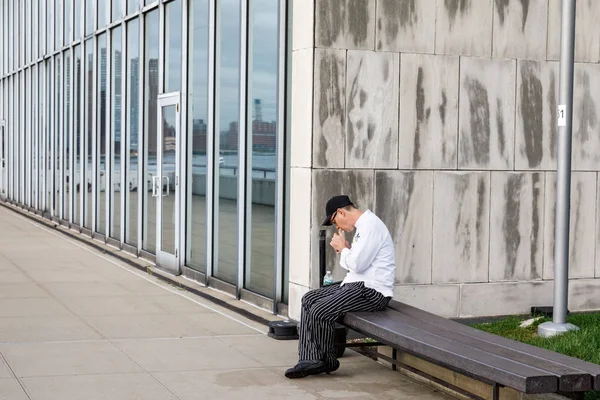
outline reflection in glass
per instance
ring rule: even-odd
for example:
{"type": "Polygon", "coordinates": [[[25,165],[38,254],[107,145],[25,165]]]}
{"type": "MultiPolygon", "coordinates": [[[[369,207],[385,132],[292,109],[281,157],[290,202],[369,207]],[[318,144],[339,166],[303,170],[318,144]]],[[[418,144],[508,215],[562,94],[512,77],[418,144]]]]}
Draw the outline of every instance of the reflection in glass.
{"type": "Polygon", "coordinates": [[[276,166],[278,69],[278,3],[268,0],[255,0],[250,11],[250,25],[252,41],[250,45],[251,62],[249,81],[252,98],[248,105],[248,137],[251,141],[251,153],[247,157],[249,164],[248,173],[252,173],[252,190],[250,238],[251,242],[251,262],[245,272],[245,285],[248,289],[268,297],[273,297],[275,258],[275,238],[276,166]]]}
{"type": "Polygon", "coordinates": [[[86,36],[94,32],[95,27],[94,24],[94,4],[95,0],[82,0],[80,1],[85,1],[85,13],[86,17],[85,26],[85,34],[86,36]]]}
{"type": "Polygon", "coordinates": [[[161,168],[160,189],[157,194],[161,197],[161,251],[175,255],[176,206],[175,183],[177,140],[177,119],[178,115],[175,105],[162,107],[161,135],[162,139],[161,144],[161,168]]]}
{"type": "Polygon", "coordinates": [[[63,18],[61,0],[54,0],[55,11],[54,14],[54,27],[55,49],[59,51],[62,47],[62,40],[63,38],[62,33],[61,26],[63,18]]]}
{"type": "Polygon", "coordinates": [[[46,160],[45,164],[46,172],[45,176],[46,178],[46,207],[45,211],[50,212],[53,208],[53,202],[52,179],[53,174],[52,167],[52,129],[51,129],[54,118],[52,111],[53,99],[52,82],[53,84],[52,66],[51,59],[47,59],[46,64],[46,88],[45,92],[46,98],[46,103],[48,107],[46,110],[46,122],[45,126],[46,134],[46,150],[45,155],[46,160]]]}
{"type": "MultiPolygon", "coordinates": [[[[35,0],[31,8],[32,16],[32,49],[31,47],[32,53],[32,60],[35,61],[39,58],[39,38],[43,36],[39,31],[39,27],[38,23],[39,17],[38,15],[39,11],[37,4],[38,0],[35,0]]],[[[3,66],[4,61],[0,61],[0,66],[3,66]]],[[[0,28],[0,33],[2,33],[4,28],[0,28]]],[[[2,5],[0,5],[0,12],[2,12],[2,5]]]]}
{"type": "Polygon", "coordinates": [[[158,45],[159,41],[159,18],[158,9],[146,14],[145,29],[145,53],[144,68],[145,80],[144,97],[145,101],[144,108],[144,141],[146,145],[144,157],[144,182],[143,199],[144,203],[143,212],[144,217],[143,226],[143,248],[153,254],[156,250],[156,198],[152,197],[152,177],[157,175],[157,165],[156,161],[157,149],[157,104],[159,77],[158,73],[159,65],[158,61],[159,55],[158,45]]]}
{"type": "Polygon", "coordinates": [[[65,74],[64,79],[65,84],[64,101],[63,132],[64,136],[63,143],[63,150],[62,155],[64,176],[63,187],[64,190],[63,197],[64,210],[63,219],[70,220],[70,196],[71,198],[70,181],[71,177],[70,170],[70,152],[71,148],[70,137],[70,129],[69,118],[71,105],[70,92],[70,52],[66,51],[64,63],[65,74]]]}
{"type": "Polygon", "coordinates": [[[109,0],[98,0],[96,1],[97,7],[97,22],[98,24],[96,28],[101,29],[105,27],[107,23],[107,4],[109,0]]]}
{"type": "Polygon", "coordinates": [[[206,167],[207,159],[208,85],[208,19],[209,11],[208,0],[202,0],[190,3],[189,40],[189,47],[190,51],[188,67],[189,72],[188,123],[188,137],[191,136],[192,144],[188,154],[188,177],[191,177],[191,183],[188,187],[191,191],[191,203],[187,205],[188,217],[187,237],[190,254],[186,261],[187,265],[202,272],[206,272],[207,255],[206,250],[206,193],[207,171],[206,167]]]}
{"type": "Polygon", "coordinates": [[[92,168],[93,152],[93,136],[94,90],[93,67],[94,69],[94,47],[93,40],[89,39],[85,44],[85,82],[84,86],[85,90],[85,106],[86,120],[85,145],[83,146],[84,174],[83,185],[85,218],[84,227],[91,229],[92,223],[92,186],[93,172],[92,168]]]}
{"type": "Polygon", "coordinates": [[[182,11],[181,0],[176,0],[165,5],[165,47],[165,93],[176,92],[181,90],[181,69],[182,47],[181,27],[182,23],[182,11]]]}
{"type": "MultiPolygon", "coordinates": [[[[71,42],[71,8],[70,1],[68,1],[62,0],[64,9],[64,40],[63,45],[66,46],[70,44],[71,42]]],[[[77,20],[75,20],[75,25],[77,25],[77,20]]]]}
{"type": "Polygon", "coordinates": [[[96,151],[96,169],[97,173],[96,180],[96,231],[102,234],[106,234],[105,220],[107,179],[106,178],[106,135],[107,131],[106,120],[106,96],[107,84],[106,80],[107,74],[107,45],[106,34],[103,34],[98,37],[98,48],[99,52],[98,63],[98,72],[97,76],[98,80],[97,132],[96,151]]]}
{"type": "Polygon", "coordinates": [[[82,165],[81,161],[82,147],[82,134],[81,130],[82,126],[81,111],[81,75],[82,71],[81,58],[81,46],[77,45],[74,49],[73,99],[74,119],[74,160],[73,181],[72,185],[75,193],[74,202],[75,211],[74,214],[74,224],[81,225],[81,202],[82,184],[82,165]]]}
{"type": "Polygon", "coordinates": [[[60,216],[60,201],[61,195],[60,184],[61,180],[60,169],[62,158],[60,152],[60,139],[61,129],[60,124],[61,118],[60,114],[62,110],[61,97],[62,90],[61,89],[61,61],[60,56],[55,56],[55,68],[54,105],[53,113],[55,117],[53,122],[54,132],[53,131],[54,141],[54,172],[53,176],[54,184],[54,211],[56,216],[60,216]]]}
{"type": "Polygon", "coordinates": [[[122,72],[121,29],[122,28],[118,27],[112,30],[111,63],[111,93],[112,99],[111,103],[112,143],[112,155],[110,187],[112,192],[110,200],[111,204],[112,224],[110,236],[120,241],[121,197],[121,105],[122,98],[121,91],[122,72]]]}
{"type": "MultiPolygon", "coordinates": [[[[138,159],[139,147],[138,140],[140,107],[139,100],[140,67],[139,56],[139,18],[127,23],[127,111],[126,115],[127,121],[127,139],[128,150],[126,154],[127,158],[126,175],[127,173],[127,186],[122,188],[127,192],[126,205],[127,215],[125,219],[126,228],[125,241],[130,244],[137,245],[138,207],[138,159]]],[[[134,0],[129,0],[131,4],[134,0]]]]}
{"type": "Polygon", "coordinates": [[[81,13],[83,4],[85,0],[73,0],[73,11],[74,15],[73,19],[74,23],[73,29],[74,33],[74,39],[75,41],[79,40],[79,39],[81,35],[81,13]]]}
{"type": "Polygon", "coordinates": [[[121,18],[122,10],[122,5],[121,0],[112,0],[112,17],[111,22],[114,22],[121,18]]]}
{"type": "Polygon", "coordinates": [[[240,0],[224,0],[219,3],[218,11],[220,15],[217,36],[220,40],[217,44],[220,48],[217,64],[218,78],[218,99],[219,112],[215,117],[215,123],[218,148],[224,159],[224,164],[218,164],[219,157],[215,157],[216,176],[219,180],[218,186],[218,213],[216,221],[218,225],[218,258],[215,262],[214,275],[223,280],[233,284],[237,281],[238,225],[237,194],[238,178],[237,174],[238,166],[239,98],[240,52],[240,0]]]}
{"type": "MultiPolygon", "coordinates": [[[[37,177],[39,173],[38,166],[37,132],[38,132],[37,126],[38,116],[37,114],[39,109],[38,104],[39,100],[37,90],[37,73],[38,69],[37,65],[33,65],[31,72],[31,120],[30,118],[31,130],[31,185],[32,189],[31,196],[31,205],[37,209],[39,206],[37,199],[38,193],[38,181],[37,177]]],[[[3,98],[3,92],[0,88],[0,99],[3,98]]],[[[0,153],[0,158],[5,158],[1,155],[0,153]]],[[[1,180],[4,177],[0,177],[1,180]]],[[[0,111],[2,111],[1,106],[0,111]]]]}
{"type": "MultiPolygon", "coordinates": [[[[46,54],[52,53],[54,46],[54,42],[52,39],[53,37],[51,32],[52,32],[53,25],[50,21],[54,21],[55,15],[53,4],[53,0],[47,0],[46,7],[46,16],[45,23],[47,32],[46,33],[46,54]]],[[[19,35],[15,35],[15,39],[16,37],[19,35]]]]}
{"type": "Polygon", "coordinates": [[[133,13],[138,10],[139,6],[139,0],[127,0],[127,13],[129,14],[133,13]]]}

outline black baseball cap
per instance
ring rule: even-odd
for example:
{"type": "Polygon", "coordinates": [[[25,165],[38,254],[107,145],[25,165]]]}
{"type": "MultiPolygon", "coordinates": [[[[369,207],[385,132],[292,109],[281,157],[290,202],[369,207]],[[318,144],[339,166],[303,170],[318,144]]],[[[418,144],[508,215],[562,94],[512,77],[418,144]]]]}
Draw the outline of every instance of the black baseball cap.
{"type": "Polygon", "coordinates": [[[327,216],[322,225],[328,226],[332,226],[331,218],[336,211],[341,208],[348,206],[355,206],[350,200],[348,196],[344,195],[339,195],[337,196],[331,197],[328,201],[326,205],[326,214],[327,216]]]}

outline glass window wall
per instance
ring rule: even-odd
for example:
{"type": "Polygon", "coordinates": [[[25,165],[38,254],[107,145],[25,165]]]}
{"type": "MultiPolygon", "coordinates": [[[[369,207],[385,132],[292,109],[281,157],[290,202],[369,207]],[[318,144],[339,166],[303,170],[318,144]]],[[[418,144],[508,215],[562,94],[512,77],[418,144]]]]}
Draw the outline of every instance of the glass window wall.
{"type": "Polygon", "coordinates": [[[139,203],[138,176],[139,172],[138,165],[140,147],[139,149],[140,97],[140,78],[139,19],[127,23],[127,94],[126,98],[127,104],[127,111],[126,115],[127,127],[127,150],[126,155],[127,159],[126,174],[128,182],[126,187],[122,188],[127,192],[126,203],[127,216],[125,220],[126,228],[126,234],[125,241],[130,244],[137,245],[138,239],[138,207],[139,203]]]}
{"type": "Polygon", "coordinates": [[[95,29],[94,20],[94,9],[96,0],[80,0],[85,2],[85,17],[86,15],[85,24],[85,36],[89,35],[93,33],[95,29]]]}
{"type": "Polygon", "coordinates": [[[56,217],[60,217],[62,213],[61,208],[62,194],[61,187],[62,173],[61,141],[61,120],[62,104],[61,97],[62,89],[61,82],[62,72],[60,55],[56,55],[54,61],[54,70],[55,76],[54,93],[54,105],[53,110],[55,116],[53,126],[53,179],[54,189],[53,194],[54,198],[53,202],[54,206],[54,214],[56,217]]]}
{"type": "Polygon", "coordinates": [[[98,37],[98,52],[97,79],[98,89],[97,102],[98,100],[96,123],[96,172],[96,232],[102,234],[106,234],[106,205],[107,199],[106,195],[107,191],[108,180],[106,176],[106,163],[107,147],[106,149],[107,121],[106,115],[107,105],[107,38],[105,33],[98,37]]]}
{"type": "Polygon", "coordinates": [[[250,153],[246,158],[249,164],[248,173],[252,174],[252,185],[247,189],[251,197],[250,224],[251,257],[245,272],[245,287],[251,290],[266,296],[272,296],[274,288],[275,239],[276,167],[278,76],[278,2],[267,0],[254,0],[249,11],[249,23],[252,41],[249,42],[249,54],[251,62],[249,66],[249,98],[247,115],[249,119],[247,127],[250,153]]]}
{"type": "Polygon", "coordinates": [[[121,18],[122,16],[122,4],[121,0],[112,0],[112,2],[111,21],[114,22],[121,18]]]}
{"type": "Polygon", "coordinates": [[[111,95],[112,99],[111,104],[111,144],[112,148],[111,155],[111,178],[110,182],[111,192],[111,213],[112,217],[111,236],[119,241],[121,237],[121,164],[122,163],[121,150],[122,143],[121,136],[121,106],[122,96],[121,92],[122,72],[122,45],[121,28],[118,27],[112,30],[111,61],[111,95]]]}
{"type": "Polygon", "coordinates": [[[64,7],[64,41],[63,45],[68,46],[71,42],[72,29],[71,28],[71,15],[72,13],[71,0],[62,0],[64,7]]]}
{"type": "Polygon", "coordinates": [[[220,157],[215,157],[216,180],[218,179],[216,198],[218,210],[216,218],[218,236],[217,245],[217,252],[218,256],[214,264],[214,276],[233,284],[237,283],[238,247],[238,175],[239,165],[238,150],[240,80],[240,0],[224,0],[217,3],[217,12],[221,15],[216,19],[222,23],[217,27],[217,45],[220,49],[216,52],[221,56],[217,59],[217,99],[218,111],[215,116],[215,138],[219,152],[223,159],[223,163],[219,162],[220,157]]]}
{"type": "Polygon", "coordinates": [[[85,216],[84,227],[91,230],[92,228],[92,187],[93,171],[92,167],[93,163],[94,103],[94,44],[92,39],[85,42],[85,65],[84,88],[85,92],[84,96],[85,100],[85,133],[83,149],[84,171],[83,189],[84,195],[84,214],[85,216]]]}
{"type": "Polygon", "coordinates": [[[164,77],[165,93],[176,92],[181,91],[182,53],[182,9],[181,0],[175,0],[165,5],[165,70],[164,77]]]}
{"type": "Polygon", "coordinates": [[[85,0],[73,0],[73,15],[74,13],[73,22],[73,28],[74,36],[73,34],[74,41],[79,41],[81,38],[81,22],[82,8],[85,0]]]}
{"type": "Polygon", "coordinates": [[[81,45],[74,46],[74,63],[73,86],[73,101],[74,121],[73,125],[74,131],[74,164],[72,185],[74,193],[74,223],[81,226],[81,212],[82,194],[85,186],[82,186],[83,179],[82,148],[83,142],[82,137],[81,92],[82,72],[81,45]]]}
{"type": "Polygon", "coordinates": [[[157,103],[159,80],[159,17],[158,10],[156,9],[146,14],[145,27],[145,45],[144,80],[145,84],[144,93],[145,104],[144,113],[144,167],[143,214],[144,218],[143,225],[143,249],[155,254],[156,248],[156,200],[152,195],[152,177],[157,174],[157,103]]]}
{"type": "Polygon", "coordinates": [[[110,4],[110,0],[96,0],[97,8],[97,28],[100,29],[105,28],[107,24],[107,8],[110,4]]]}
{"type": "Polygon", "coordinates": [[[63,126],[62,130],[63,134],[63,149],[62,156],[64,176],[63,187],[64,194],[63,203],[63,219],[69,221],[70,221],[71,203],[72,192],[70,182],[72,178],[70,165],[71,155],[71,129],[70,125],[71,95],[70,91],[71,79],[70,62],[71,58],[70,51],[66,51],[64,59],[64,90],[64,107],[63,126]]]}
{"type": "Polygon", "coordinates": [[[207,135],[208,113],[208,68],[209,38],[209,0],[193,1],[189,12],[188,89],[188,143],[192,142],[188,149],[188,189],[189,193],[187,209],[188,213],[187,240],[188,257],[186,261],[187,265],[204,273],[206,272],[207,255],[206,251],[207,231],[207,207],[206,203],[207,183],[207,135]]]}

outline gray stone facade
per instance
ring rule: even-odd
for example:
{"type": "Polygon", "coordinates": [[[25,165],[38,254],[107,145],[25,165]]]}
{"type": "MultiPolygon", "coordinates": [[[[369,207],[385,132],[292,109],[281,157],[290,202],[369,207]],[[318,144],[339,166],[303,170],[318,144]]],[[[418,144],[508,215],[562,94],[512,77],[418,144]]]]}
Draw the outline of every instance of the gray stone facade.
{"type": "MultiPolygon", "coordinates": [[[[290,232],[290,317],[299,318],[300,296],[318,285],[318,234],[326,200],[333,194],[346,193],[362,208],[370,208],[384,220],[394,239],[397,263],[395,298],[447,317],[458,317],[526,313],[531,305],[551,305],[553,283],[557,100],[560,46],[560,0],[307,0],[294,3],[294,39],[292,87],[292,212],[290,232]]],[[[593,293],[600,285],[600,222],[597,211],[600,200],[600,64],[600,2],[582,1],[577,3],[570,254],[570,310],[600,309],[600,298],[593,293]]],[[[328,250],[327,261],[336,278],[344,276],[336,255],[328,250]]]]}

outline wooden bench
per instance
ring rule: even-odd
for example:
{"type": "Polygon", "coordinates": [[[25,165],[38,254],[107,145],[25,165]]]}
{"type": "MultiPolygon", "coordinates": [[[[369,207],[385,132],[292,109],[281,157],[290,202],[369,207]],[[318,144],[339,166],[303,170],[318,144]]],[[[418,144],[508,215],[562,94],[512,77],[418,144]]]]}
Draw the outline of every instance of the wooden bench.
{"type": "Polygon", "coordinates": [[[591,390],[600,390],[600,365],[591,363],[478,330],[458,322],[443,318],[396,301],[391,301],[387,309],[379,312],[348,312],[340,323],[346,326],[393,348],[492,385],[495,399],[499,398],[499,387],[509,387],[526,394],[532,394],[566,392],[581,392],[591,390]]]}

